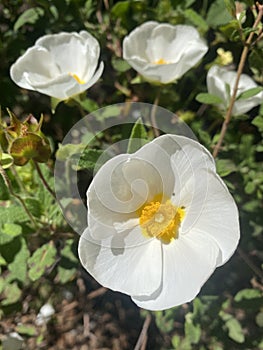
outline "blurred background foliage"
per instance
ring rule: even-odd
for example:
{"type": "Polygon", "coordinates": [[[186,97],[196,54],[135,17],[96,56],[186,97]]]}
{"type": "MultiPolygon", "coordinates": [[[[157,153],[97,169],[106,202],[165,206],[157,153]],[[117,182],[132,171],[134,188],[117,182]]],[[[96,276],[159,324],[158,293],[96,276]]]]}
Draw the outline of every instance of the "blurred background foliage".
{"type": "MultiPolygon", "coordinates": [[[[15,331],[24,338],[24,349],[133,349],[135,345],[145,318],[150,317],[148,312],[140,311],[126,296],[108,291],[100,287],[79,265],[76,248],[79,236],[68,226],[61,213],[58,205],[39,177],[41,173],[53,190],[53,167],[57,148],[69,129],[85,114],[104,106],[124,101],[137,101],[153,103],[158,88],[144,81],[122,58],[122,39],[135,27],[148,20],[178,24],[182,23],[195,26],[208,42],[209,50],[202,62],[183,76],[178,82],[163,87],[159,105],[175,113],[191,127],[202,144],[212,151],[218,139],[224,116],[215,106],[200,103],[196,99],[197,93],[206,92],[206,72],[213,63],[225,64],[222,52],[231,51],[233,58],[231,65],[237,67],[246,37],[251,30],[256,14],[255,1],[247,0],[242,2],[245,14],[241,29],[232,13],[234,1],[212,0],[150,0],[144,1],[40,0],[36,1],[2,0],[0,4],[0,101],[3,121],[8,121],[7,107],[22,121],[31,112],[38,121],[43,113],[42,130],[51,143],[52,155],[48,163],[36,165],[32,160],[23,166],[13,166],[6,168],[9,184],[0,176],[0,265],[1,269],[0,286],[0,298],[1,338],[15,331]],[[101,59],[106,63],[102,79],[82,97],[81,107],[71,103],[60,103],[53,114],[49,97],[34,92],[20,89],[10,79],[9,70],[12,63],[42,35],[64,31],[78,31],[87,30],[97,38],[101,46],[101,59]],[[54,305],[55,313],[50,322],[40,326],[35,321],[40,308],[45,302],[54,305]],[[31,218],[21,204],[21,197],[30,212],[31,218]]],[[[241,238],[239,249],[226,265],[218,269],[205,285],[200,294],[193,302],[166,311],[151,313],[151,322],[148,332],[147,349],[210,350],[237,349],[252,350],[263,349],[262,331],[263,323],[262,292],[262,205],[263,179],[262,158],[263,104],[244,115],[232,118],[217,163],[218,170],[238,204],[240,214],[241,238]]],[[[244,72],[252,76],[259,85],[263,83],[263,40],[258,40],[253,46],[245,65],[244,72]]],[[[131,132],[127,129],[108,133],[106,137],[112,140],[124,138],[131,132]]]]}

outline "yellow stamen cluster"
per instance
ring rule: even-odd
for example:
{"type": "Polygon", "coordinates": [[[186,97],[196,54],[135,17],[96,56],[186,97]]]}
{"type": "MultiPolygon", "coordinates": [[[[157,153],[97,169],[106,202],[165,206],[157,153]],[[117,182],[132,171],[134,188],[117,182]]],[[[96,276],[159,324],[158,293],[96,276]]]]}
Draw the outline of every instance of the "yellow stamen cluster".
{"type": "Polygon", "coordinates": [[[160,58],[160,59],[154,62],[154,63],[159,65],[168,64],[168,62],[162,58],[160,58]]]}
{"type": "Polygon", "coordinates": [[[142,209],[140,216],[139,221],[142,231],[145,236],[150,238],[154,237],[161,240],[163,243],[168,244],[174,239],[178,238],[178,233],[181,222],[185,214],[184,207],[178,208],[172,204],[170,200],[167,200],[163,203],[158,199],[146,204],[142,209]]]}

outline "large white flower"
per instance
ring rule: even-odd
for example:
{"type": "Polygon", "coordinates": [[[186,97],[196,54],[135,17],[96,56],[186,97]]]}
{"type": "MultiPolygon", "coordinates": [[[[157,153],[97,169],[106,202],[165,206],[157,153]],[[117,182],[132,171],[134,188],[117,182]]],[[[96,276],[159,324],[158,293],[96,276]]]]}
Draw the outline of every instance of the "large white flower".
{"type": "Polygon", "coordinates": [[[209,152],[197,142],[182,136],[164,135],[147,144],[135,153],[118,155],[104,164],[96,174],[87,192],[88,216],[88,227],[81,236],[79,244],[79,256],[84,267],[99,283],[108,288],[128,294],[138,306],[152,310],[166,309],[192,300],[198,293],[202,286],[217,267],[223,264],[231,257],[237,246],[239,238],[239,227],[237,207],[227,188],[216,172],[214,160],[209,152]]]}
{"type": "MultiPolygon", "coordinates": [[[[208,93],[218,96],[223,102],[217,105],[220,109],[225,110],[228,108],[231,96],[232,95],[237,75],[237,72],[233,71],[229,71],[226,67],[221,67],[217,65],[213,65],[209,70],[207,76],[207,85],[208,93]]],[[[254,107],[262,103],[263,97],[263,92],[259,92],[258,94],[249,98],[245,99],[240,99],[235,101],[232,112],[233,115],[240,115],[246,113],[254,107]]],[[[255,88],[258,86],[251,77],[242,73],[239,81],[237,97],[242,93],[250,89],[255,88]]]]}
{"type": "Polygon", "coordinates": [[[97,71],[96,70],[100,53],[99,43],[92,35],[85,31],[69,33],[62,32],[58,34],[45,35],[37,40],[34,46],[28,49],[11,67],[10,74],[13,81],[19,86],[30,90],[34,90],[58,99],[63,100],[83,92],[93,85],[101,76],[103,69],[103,62],[101,62],[97,71]]]}
{"type": "Polygon", "coordinates": [[[164,84],[172,82],[178,79],[191,68],[200,61],[207,51],[208,47],[202,38],[201,39],[198,32],[194,27],[187,25],[172,25],[165,23],[161,23],[150,21],[141,25],[134,30],[124,39],[123,46],[123,56],[134,69],[147,79],[151,81],[159,82],[164,84]]]}

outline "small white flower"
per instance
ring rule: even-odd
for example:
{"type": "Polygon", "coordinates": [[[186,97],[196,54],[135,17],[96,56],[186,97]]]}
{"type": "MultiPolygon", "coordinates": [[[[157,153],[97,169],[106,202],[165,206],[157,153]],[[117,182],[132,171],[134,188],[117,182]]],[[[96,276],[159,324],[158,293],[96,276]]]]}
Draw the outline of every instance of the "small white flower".
{"type": "Polygon", "coordinates": [[[47,303],[48,304],[44,304],[41,308],[40,311],[37,316],[36,323],[36,324],[40,326],[41,325],[46,324],[51,318],[51,317],[55,312],[55,311],[52,305],[47,303]]]}
{"type": "MultiPolygon", "coordinates": [[[[223,102],[217,106],[224,111],[228,108],[231,96],[233,93],[234,86],[237,76],[237,72],[233,71],[229,71],[226,67],[221,67],[217,65],[213,65],[209,70],[207,76],[207,85],[208,93],[218,96],[223,102]]],[[[232,112],[233,115],[240,115],[246,113],[254,107],[262,103],[263,97],[263,92],[260,92],[256,95],[246,99],[242,99],[235,101],[234,106],[232,112]]],[[[252,78],[245,74],[241,74],[240,80],[239,81],[237,97],[242,93],[250,89],[254,88],[258,86],[253,80],[252,78]]]]}
{"type": "Polygon", "coordinates": [[[100,53],[99,43],[92,35],[85,31],[79,32],[68,33],[62,32],[58,34],[45,35],[37,40],[34,46],[28,49],[11,67],[10,74],[13,81],[19,86],[23,88],[36,91],[61,100],[65,100],[72,96],[82,93],[94,84],[100,78],[104,66],[102,61],[97,71],[96,70],[100,53]]]}
{"type": "Polygon", "coordinates": [[[163,310],[190,301],[198,294],[202,286],[217,267],[223,265],[235,251],[239,240],[239,227],[237,207],[226,186],[217,174],[214,161],[210,153],[197,142],[182,136],[164,135],[147,144],[135,153],[118,155],[104,164],[95,176],[87,192],[88,218],[88,227],[81,236],[79,244],[79,257],[84,267],[99,283],[108,288],[128,294],[138,306],[151,310],[163,310]]]}
{"type": "Polygon", "coordinates": [[[172,25],[165,23],[161,23],[150,21],[141,25],[134,30],[124,39],[123,46],[123,56],[133,68],[148,80],[158,82],[165,84],[172,82],[178,79],[191,68],[200,61],[207,51],[208,47],[195,28],[187,25],[172,25]]]}

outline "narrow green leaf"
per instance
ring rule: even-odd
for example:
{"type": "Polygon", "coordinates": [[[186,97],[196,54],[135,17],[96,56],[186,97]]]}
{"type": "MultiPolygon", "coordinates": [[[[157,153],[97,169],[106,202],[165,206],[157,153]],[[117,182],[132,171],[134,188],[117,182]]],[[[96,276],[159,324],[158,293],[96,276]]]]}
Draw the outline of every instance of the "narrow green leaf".
{"type": "Polygon", "coordinates": [[[263,88],[261,87],[255,87],[253,88],[252,88],[244,92],[237,96],[236,100],[242,100],[250,98],[258,94],[263,91],[263,88]]]}
{"type": "Polygon", "coordinates": [[[21,237],[20,240],[21,244],[21,248],[20,249],[15,256],[14,260],[9,264],[8,268],[10,272],[9,279],[9,281],[17,280],[23,283],[25,282],[27,275],[27,259],[28,259],[30,255],[25,239],[21,237]]]}
{"type": "Polygon", "coordinates": [[[224,0],[225,4],[226,7],[231,16],[235,18],[236,16],[236,5],[234,0],[224,0]]]}
{"type": "Polygon", "coordinates": [[[208,104],[218,104],[223,103],[222,99],[219,97],[215,95],[207,93],[200,93],[196,96],[196,100],[201,103],[208,104]]]}
{"type": "Polygon", "coordinates": [[[198,14],[197,12],[190,8],[188,10],[187,8],[184,12],[185,17],[201,30],[204,33],[208,31],[209,27],[206,22],[203,18],[203,17],[198,14]]]}
{"type": "Polygon", "coordinates": [[[34,24],[38,19],[44,15],[44,10],[40,7],[35,7],[27,10],[22,13],[17,20],[14,25],[14,31],[18,31],[18,29],[22,27],[25,24],[34,24]]]}
{"type": "Polygon", "coordinates": [[[107,152],[102,151],[104,150],[91,149],[87,149],[82,152],[78,165],[78,170],[84,170],[84,169],[92,171],[95,167],[97,169],[101,167],[106,161],[110,159],[110,157],[107,152]]]}
{"type": "Polygon", "coordinates": [[[242,343],[245,341],[245,337],[241,326],[239,322],[235,318],[231,317],[225,324],[228,330],[228,336],[233,340],[238,343],[242,343]]]}
{"type": "Polygon", "coordinates": [[[246,289],[241,290],[235,295],[234,300],[237,302],[239,302],[245,299],[251,299],[260,298],[262,295],[260,291],[255,289],[250,289],[248,288],[246,289]]]}
{"type": "Polygon", "coordinates": [[[148,142],[148,135],[144,125],[141,118],[138,118],[138,119],[134,125],[131,132],[127,149],[127,153],[133,153],[135,152],[148,142]]]}
{"type": "Polygon", "coordinates": [[[259,131],[263,132],[263,115],[258,115],[260,116],[257,116],[253,119],[252,124],[257,127],[259,131]]]}
{"type": "Polygon", "coordinates": [[[29,325],[25,325],[21,324],[16,327],[16,331],[20,334],[26,335],[29,336],[34,336],[38,333],[37,332],[34,326],[29,325]]]}
{"type": "Polygon", "coordinates": [[[223,177],[228,175],[231,173],[236,171],[237,169],[236,165],[234,164],[232,160],[228,159],[220,159],[216,161],[217,171],[221,177],[223,177]]]}
{"type": "Polygon", "coordinates": [[[49,243],[45,244],[34,252],[34,254],[28,259],[29,273],[29,278],[33,281],[35,281],[41,277],[49,267],[51,267],[55,261],[56,255],[56,249],[53,242],[51,240],[49,243]]]}

